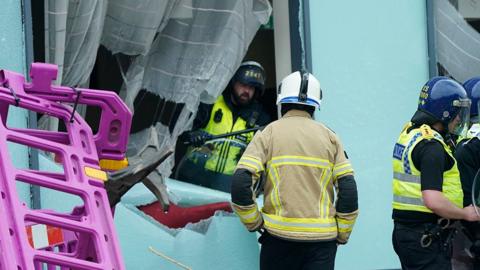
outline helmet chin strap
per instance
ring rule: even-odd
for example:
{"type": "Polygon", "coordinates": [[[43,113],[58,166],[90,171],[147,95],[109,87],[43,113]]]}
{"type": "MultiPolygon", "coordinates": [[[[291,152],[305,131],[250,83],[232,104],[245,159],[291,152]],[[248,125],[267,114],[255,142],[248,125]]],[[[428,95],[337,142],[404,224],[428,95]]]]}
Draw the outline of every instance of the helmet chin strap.
{"type": "Polygon", "coordinates": [[[443,136],[444,136],[449,133],[448,130],[448,123],[446,123],[443,121],[439,121],[429,126],[433,127],[432,128],[443,136]]]}

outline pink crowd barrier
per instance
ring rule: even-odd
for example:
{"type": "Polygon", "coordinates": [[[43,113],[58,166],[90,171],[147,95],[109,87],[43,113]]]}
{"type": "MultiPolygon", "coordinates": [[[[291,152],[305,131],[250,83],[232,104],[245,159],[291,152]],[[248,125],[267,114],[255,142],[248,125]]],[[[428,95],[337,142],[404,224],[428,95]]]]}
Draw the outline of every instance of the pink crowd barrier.
{"type": "Polygon", "coordinates": [[[0,270],[62,269],[81,269],[116,270],[125,269],[113,222],[112,214],[104,186],[108,175],[100,168],[101,160],[119,162],[124,161],[132,114],[119,97],[114,92],[51,85],[57,74],[57,66],[49,64],[33,63],[30,72],[31,82],[25,82],[25,78],[20,74],[4,70],[0,71],[0,213],[0,270]],[[60,213],[47,209],[30,209],[18,196],[16,185],[17,181],[59,191],[79,197],[84,202],[67,213],[60,213]],[[13,163],[8,148],[8,143],[15,143],[55,154],[64,169],[63,173],[58,173],[16,168],[13,163]],[[65,124],[66,132],[60,132],[32,129],[11,128],[7,126],[7,118],[10,106],[15,106],[57,118],[65,124]],[[79,103],[99,107],[102,112],[97,134],[92,134],[92,130],[86,122],[74,109],[79,103]]]}

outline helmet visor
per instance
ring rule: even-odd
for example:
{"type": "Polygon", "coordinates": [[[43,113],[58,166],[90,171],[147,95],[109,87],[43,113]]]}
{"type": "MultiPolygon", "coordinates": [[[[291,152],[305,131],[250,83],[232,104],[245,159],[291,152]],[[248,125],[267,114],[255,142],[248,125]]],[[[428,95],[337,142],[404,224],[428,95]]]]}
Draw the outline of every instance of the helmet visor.
{"type": "Polygon", "coordinates": [[[455,100],[454,99],[453,106],[457,107],[457,112],[456,116],[452,118],[453,119],[449,122],[448,126],[450,133],[461,136],[465,136],[468,130],[470,121],[470,111],[471,101],[468,99],[461,99],[459,100],[455,100]]]}

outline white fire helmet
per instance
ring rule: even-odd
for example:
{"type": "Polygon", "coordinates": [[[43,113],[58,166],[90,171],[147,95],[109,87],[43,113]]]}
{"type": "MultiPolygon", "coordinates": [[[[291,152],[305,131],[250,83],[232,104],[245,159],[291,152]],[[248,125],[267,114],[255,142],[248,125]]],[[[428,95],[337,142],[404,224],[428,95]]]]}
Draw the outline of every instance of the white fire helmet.
{"type": "Polygon", "coordinates": [[[278,116],[281,117],[281,105],[289,103],[300,104],[311,106],[316,108],[320,108],[321,101],[322,97],[322,93],[319,82],[313,75],[308,72],[304,71],[296,71],[285,77],[282,81],[278,88],[277,96],[277,100],[278,116]]]}

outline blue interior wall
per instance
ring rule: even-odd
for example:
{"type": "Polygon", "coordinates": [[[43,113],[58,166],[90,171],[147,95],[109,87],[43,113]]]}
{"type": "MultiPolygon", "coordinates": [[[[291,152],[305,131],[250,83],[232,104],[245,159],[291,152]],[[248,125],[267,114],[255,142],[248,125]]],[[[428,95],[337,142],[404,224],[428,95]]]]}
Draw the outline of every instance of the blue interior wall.
{"type": "MultiPolygon", "coordinates": [[[[21,1],[17,0],[2,0],[0,11],[0,69],[6,69],[25,74],[25,61],[24,28],[22,21],[22,10],[21,1]]],[[[10,151],[12,153],[11,158],[16,167],[21,168],[28,168],[28,151],[26,147],[15,145],[9,145],[10,151]]],[[[28,112],[14,107],[10,107],[7,125],[24,128],[27,126],[28,112]]],[[[18,184],[18,190],[19,196],[29,203],[29,200],[24,198],[29,198],[29,190],[28,185],[22,184],[18,184]]]]}
{"type": "Polygon", "coordinates": [[[341,138],[355,169],[359,195],[360,214],[349,244],[339,248],[336,263],[337,269],[383,269],[400,268],[399,263],[391,244],[392,219],[391,214],[392,149],[402,127],[414,113],[421,87],[428,78],[427,34],[426,25],[426,1],[410,0],[333,1],[321,0],[310,0],[310,23],[313,72],[320,81],[324,94],[323,105],[317,118],[333,129],[341,138]]]}

